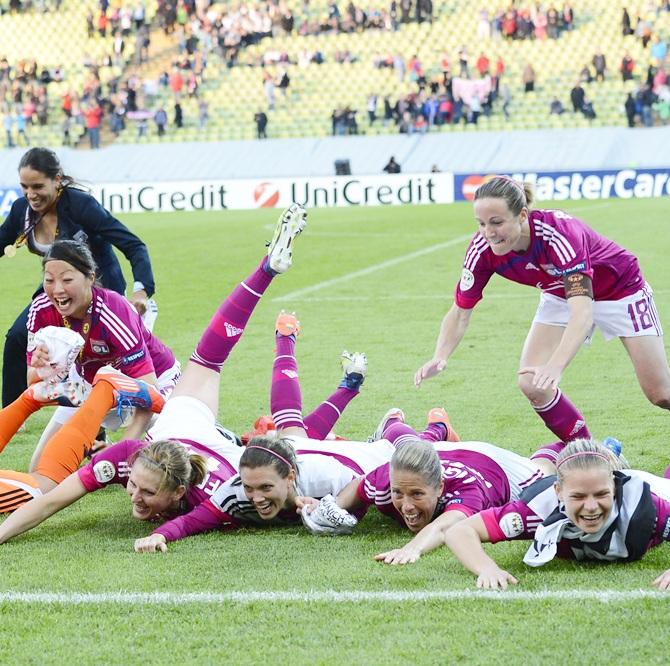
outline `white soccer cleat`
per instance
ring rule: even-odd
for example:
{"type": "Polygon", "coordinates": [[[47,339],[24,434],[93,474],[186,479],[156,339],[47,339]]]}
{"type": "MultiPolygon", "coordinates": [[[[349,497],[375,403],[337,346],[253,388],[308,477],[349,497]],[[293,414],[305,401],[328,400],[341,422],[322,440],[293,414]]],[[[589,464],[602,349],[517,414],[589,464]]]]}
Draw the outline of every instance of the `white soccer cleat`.
{"type": "Polygon", "coordinates": [[[305,229],[307,213],[303,206],[293,203],[280,214],[273,239],[268,244],[268,266],[276,273],[285,273],[292,264],[292,248],[294,240],[305,229]]]}
{"type": "Polygon", "coordinates": [[[44,381],[33,383],[25,392],[35,400],[45,405],[58,405],[72,407],[78,407],[83,403],[89,392],[87,385],[82,381],[75,381],[70,380],[63,382],[53,383],[44,381]]]}
{"type": "Polygon", "coordinates": [[[391,419],[400,420],[403,424],[405,421],[405,416],[403,411],[399,408],[394,407],[387,411],[382,418],[373,434],[368,438],[368,442],[378,441],[384,438],[384,432],[388,424],[391,419]]]}
{"type": "Polygon", "coordinates": [[[351,534],[358,522],[357,518],[344,509],[337,505],[334,497],[330,494],[322,498],[317,506],[310,511],[305,508],[302,509],[301,516],[303,523],[310,533],[317,535],[325,535],[334,536],[351,534]]]}
{"type": "Polygon", "coordinates": [[[352,390],[358,390],[363,383],[367,374],[368,364],[366,354],[359,352],[350,353],[346,350],[341,353],[341,363],[344,374],[344,376],[340,386],[348,388],[352,390]]]}

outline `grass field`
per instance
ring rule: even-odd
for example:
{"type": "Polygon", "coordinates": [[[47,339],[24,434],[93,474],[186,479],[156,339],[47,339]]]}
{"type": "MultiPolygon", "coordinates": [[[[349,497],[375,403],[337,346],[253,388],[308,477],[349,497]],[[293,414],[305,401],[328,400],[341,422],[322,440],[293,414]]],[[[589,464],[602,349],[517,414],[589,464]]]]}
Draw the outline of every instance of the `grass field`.
{"type": "MultiPolygon", "coordinates": [[[[120,489],[93,494],[28,534],[0,547],[0,663],[103,663],[212,662],[297,664],[538,663],[667,662],[666,625],[670,596],[654,595],[651,582],[670,562],[668,547],[657,548],[637,564],[601,566],[556,562],[536,571],[522,565],[523,543],[495,546],[497,561],[522,581],[512,593],[473,594],[474,578],[441,550],[408,567],[392,568],[373,562],[373,555],[406,542],[408,534],[371,512],[351,538],[314,538],[297,528],[204,535],[173,544],[166,555],[136,555],[132,550],[133,540],[150,532],[150,526],[134,521],[120,489]]],[[[354,440],[366,437],[389,406],[402,406],[410,423],[420,426],[430,406],[446,405],[462,438],[489,441],[526,455],[551,438],[516,387],[515,374],[523,340],[537,303],[538,294],[494,277],[463,341],[445,373],[416,390],[412,384],[413,371],[431,356],[441,317],[448,307],[474,221],[469,203],[450,206],[313,210],[296,248],[294,268],[272,284],[222,374],[221,422],[240,433],[268,409],[274,322],[278,309],[297,310],[304,328],[298,346],[305,410],[314,407],[339,381],[339,353],[344,348],[368,353],[370,369],[364,388],[339,422],[337,432],[354,440]]],[[[276,217],[275,211],[130,216],[125,221],[149,244],[156,274],[160,312],[155,330],[185,361],[215,307],[260,258],[276,217]]],[[[596,338],[591,348],[582,350],[564,375],[563,390],[581,407],[595,436],[618,436],[633,466],[661,474],[669,461],[668,414],[650,405],[642,395],[622,345],[596,338]]],[[[667,199],[630,201],[570,202],[564,207],[636,253],[655,294],[662,321],[670,326],[670,266],[667,261],[667,199]]],[[[39,261],[22,250],[14,260],[2,260],[3,304],[0,329],[5,331],[40,280],[39,261]]],[[[37,414],[2,454],[2,467],[25,470],[48,413],[37,414]]]]}

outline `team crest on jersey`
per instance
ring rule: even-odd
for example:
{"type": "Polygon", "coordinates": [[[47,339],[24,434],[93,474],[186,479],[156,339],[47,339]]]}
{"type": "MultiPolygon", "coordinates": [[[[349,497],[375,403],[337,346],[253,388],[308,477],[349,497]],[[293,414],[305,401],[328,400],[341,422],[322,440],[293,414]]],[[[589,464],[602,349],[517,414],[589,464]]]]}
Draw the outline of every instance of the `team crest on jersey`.
{"type": "Polygon", "coordinates": [[[518,513],[514,512],[503,516],[500,520],[499,523],[500,528],[507,538],[513,538],[522,534],[524,530],[522,516],[518,513]]]}
{"type": "Polygon", "coordinates": [[[99,483],[104,484],[110,482],[114,478],[116,470],[112,462],[105,460],[98,462],[93,466],[93,472],[96,479],[99,483]]]}
{"type": "Polygon", "coordinates": [[[463,268],[461,277],[460,282],[460,290],[465,291],[469,290],[474,285],[475,279],[473,274],[468,268],[463,268]]]}
{"type": "Polygon", "coordinates": [[[101,355],[109,354],[110,350],[108,346],[105,341],[91,339],[90,344],[91,342],[91,348],[93,353],[101,355]]]}

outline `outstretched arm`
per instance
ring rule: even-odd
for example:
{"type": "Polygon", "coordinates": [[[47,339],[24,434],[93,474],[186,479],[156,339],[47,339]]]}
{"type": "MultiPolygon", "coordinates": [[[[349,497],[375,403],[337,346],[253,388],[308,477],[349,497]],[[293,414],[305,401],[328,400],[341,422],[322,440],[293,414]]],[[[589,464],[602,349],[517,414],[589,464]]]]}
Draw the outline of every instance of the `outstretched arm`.
{"type": "Polygon", "coordinates": [[[415,374],[414,382],[417,387],[426,379],[437,375],[446,368],[447,361],[458,346],[469,326],[472,310],[462,308],[454,303],[443,318],[433,358],[420,367],[415,374]]]}
{"type": "Polygon", "coordinates": [[[482,543],[490,541],[488,532],[482,518],[478,514],[458,523],[444,533],[444,543],[466,568],[477,575],[477,587],[487,589],[507,588],[509,584],[518,584],[517,579],[499,567],[493,559],[488,556],[482,547],[482,543]]]}
{"type": "Polygon", "coordinates": [[[0,526],[0,544],[38,525],[54,514],[73,503],[85,495],[87,491],[76,472],[68,477],[51,491],[44,495],[32,500],[14,512],[0,526]]]}
{"type": "Polygon", "coordinates": [[[389,551],[376,555],[374,559],[383,563],[395,565],[413,563],[419,560],[422,555],[439,547],[445,543],[444,534],[457,523],[467,518],[466,514],[457,510],[451,510],[442,514],[425,527],[409,542],[401,548],[389,551]]]}

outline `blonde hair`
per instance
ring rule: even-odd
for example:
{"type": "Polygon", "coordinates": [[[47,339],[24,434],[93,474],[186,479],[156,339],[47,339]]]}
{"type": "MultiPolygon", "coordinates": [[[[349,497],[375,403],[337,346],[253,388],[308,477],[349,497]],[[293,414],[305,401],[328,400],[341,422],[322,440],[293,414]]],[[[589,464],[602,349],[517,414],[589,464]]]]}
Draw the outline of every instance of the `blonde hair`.
{"type": "Polygon", "coordinates": [[[437,452],[431,443],[417,439],[404,444],[394,452],[390,464],[390,470],[398,472],[406,471],[421,476],[429,487],[441,488],[442,482],[442,466],[437,452]]]}
{"type": "Polygon", "coordinates": [[[530,208],[534,200],[534,190],[532,184],[525,182],[519,182],[506,176],[495,176],[482,184],[476,191],[474,196],[474,200],[489,198],[497,198],[504,199],[513,215],[519,215],[523,207],[530,208]]]}
{"type": "Polygon", "coordinates": [[[187,490],[192,486],[196,486],[203,481],[207,473],[207,466],[206,459],[201,455],[189,452],[186,446],[173,440],[160,440],[136,451],[129,461],[130,465],[140,462],[148,469],[157,472],[162,476],[159,486],[159,492],[164,490],[173,491],[183,485],[187,490]]]}
{"type": "Polygon", "coordinates": [[[577,439],[566,445],[557,458],[556,466],[558,481],[562,484],[569,473],[575,470],[586,470],[596,468],[601,468],[609,472],[623,469],[620,460],[609,450],[596,440],[592,439],[577,439]]]}

